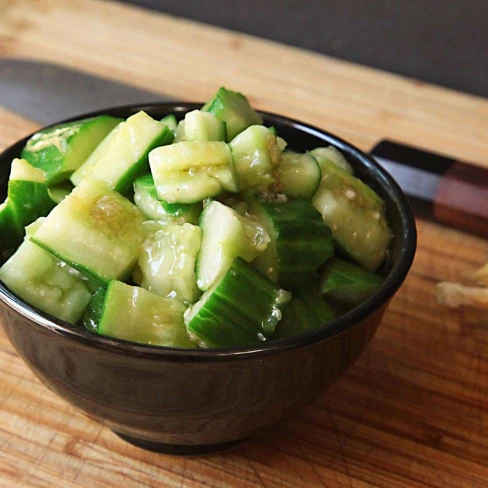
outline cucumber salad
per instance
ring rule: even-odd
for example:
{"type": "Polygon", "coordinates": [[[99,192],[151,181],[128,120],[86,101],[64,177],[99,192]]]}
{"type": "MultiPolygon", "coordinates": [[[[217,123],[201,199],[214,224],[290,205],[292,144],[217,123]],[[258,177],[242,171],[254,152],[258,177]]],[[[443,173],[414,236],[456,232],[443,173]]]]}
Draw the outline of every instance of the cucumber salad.
{"type": "Polygon", "coordinates": [[[292,150],[273,127],[268,127],[242,94],[222,88],[199,110],[190,111],[179,122],[173,114],[157,121],[141,110],[125,120],[106,115],[53,126],[33,135],[12,165],[5,202],[0,205],[0,280],[23,301],[54,317],[98,334],[140,343],[181,348],[224,348],[255,345],[269,340],[280,339],[323,326],[374,293],[383,281],[376,271],[383,262],[392,236],[386,217],[384,201],[356,176],[342,153],[332,146],[313,148],[303,154],[292,150]]]}

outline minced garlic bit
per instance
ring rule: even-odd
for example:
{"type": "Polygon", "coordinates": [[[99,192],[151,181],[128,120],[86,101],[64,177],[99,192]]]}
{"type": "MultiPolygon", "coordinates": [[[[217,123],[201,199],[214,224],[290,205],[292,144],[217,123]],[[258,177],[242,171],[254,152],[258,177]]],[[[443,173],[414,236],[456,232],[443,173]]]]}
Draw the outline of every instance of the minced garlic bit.
{"type": "Polygon", "coordinates": [[[346,198],[350,201],[352,201],[356,198],[357,194],[356,193],[353,189],[349,188],[343,192],[346,198]]]}
{"type": "Polygon", "coordinates": [[[482,285],[481,287],[466,286],[460,283],[442,282],[437,285],[436,290],[436,294],[438,302],[443,305],[454,308],[464,305],[471,305],[479,308],[488,309],[488,263],[473,273],[471,277],[482,285]]]}

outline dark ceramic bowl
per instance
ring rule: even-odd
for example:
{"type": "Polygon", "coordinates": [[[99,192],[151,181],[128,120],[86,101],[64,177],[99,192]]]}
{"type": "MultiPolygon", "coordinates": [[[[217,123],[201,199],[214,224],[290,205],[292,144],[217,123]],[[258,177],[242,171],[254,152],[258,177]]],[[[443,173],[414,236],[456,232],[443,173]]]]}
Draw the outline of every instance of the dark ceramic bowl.
{"type": "MultiPolygon", "coordinates": [[[[4,329],[15,349],[39,378],[51,389],[96,421],[106,426],[128,441],[144,448],[176,454],[205,454],[234,446],[269,425],[279,421],[322,392],[357,360],[375,333],[387,305],[404,280],[411,265],[416,247],[416,230],[413,216],[404,194],[392,178],[370,157],[335,136],[297,121],[262,112],[266,125],[273,125],[294,150],[303,151],[317,146],[332,144],[346,155],[357,175],[376,190],[386,202],[389,220],[394,233],[386,278],[380,290],[356,308],[325,327],[287,339],[252,347],[221,350],[183,350],[137,344],[95,335],[91,332],[45,315],[22,301],[0,284],[0,300],[2,304],[4,329]]],[[[114,108],[78,117],[107,114],[125,118],[142,109],[157,119],[174,112],[178,117],[202,105],[185,103],[114,108]]],[[[14,157],[18,157],[27,137],[0,154],[0,199],[5,197],[10,163],[14,157]]]]}

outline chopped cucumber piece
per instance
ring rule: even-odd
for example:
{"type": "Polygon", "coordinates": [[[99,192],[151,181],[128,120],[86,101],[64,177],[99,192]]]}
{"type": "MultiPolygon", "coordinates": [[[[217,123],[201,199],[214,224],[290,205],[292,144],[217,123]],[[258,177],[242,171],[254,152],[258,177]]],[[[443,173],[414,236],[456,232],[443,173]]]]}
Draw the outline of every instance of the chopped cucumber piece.
{"type": "Polygon", "coordinates": [[[81,281],[71,273],[68,267],[59,267],[56,258],[46,251],[30,241],[24,241],[18,249],[0,269],[0,278],[8,288],[29,304],[61,320],[74,324],[80,319],[91,298],[91,293],[81,281]]]}
{"type": "Polygon", "coordinates": [[[244,216],[250,212],[250,203],[247,201],[240,201],[242,202],[237,202],[232,205],[231,206],[232,209],[236,211],[239,215],[244,216]]]}
{"type": "Polygon", "coordinates": [[[239,184],[240,190],[255,189],[267,189],[274,181],[272,170],[272,166],[278,162],[281,154],[277,142],[276,138],[270,130],[264,126],[254,125],[245,130],[237,136],[230,142],[239,184]]]}
{"type": "Polygon", "coordinates": [[[322,179],[318,190],[312,200],[313,205],[319,210],[326,224],[330,227],[337,248],[342,253],[371,271],[375,270],[384,259],[386,250],[392,237],[386,218],[384,202],[371,188],[330,161],[324,161],[322,165],[322,179]]]}
{"type": "Polygon", "coordinates": [[[89,175],[98,161],[103,160],[111,149],[113,143],[117,137],[119,132],[118,126],[116,126],[100,143],[90,155],[71,176],[70,179],[71,183],[75,186],[79,185],[83,179],[89,175]]]}
{"type": "Polygon", "coordinates": [[[202,203],[188,204],[171,204],[162,200],[158,197],[152,176],[148,174],[137,178],[134,184],[134,202],[143,212],[147,216],[152,219],[170,220],[180,224],[186,223],[197,224],[202,208],[202,203]]]}
{"type": "Polygon", "coordinates": [[[380,276],[359,266],[347,262],[338,258],[332,258],[326,264],[321,276],[321,285],[320,292],[329,298],[352,304],[357,304],[363,301],[377,291],[381,285],[383,280],[380,276]]]}
{"type": "Polygon", "coordinates": [[[167,126],[153,119],[143,111],[130,116],[126,121],[119,124],[113,133],[109,134],[107,141],[102,142],[103,146],[93,154],[73,175],[71,180],[76,186],[87,176],[104,183],[110,188],[122,193],[126,192],[138,176],[148,171],[148,155],[151,150],[159,146],[170,144],[173,140],[173,134],[167,126]]]}
{"type": "Polygon", "coordinates": [[[147,222],[153,230],[142,244],[138,260],[139,268],[133,278],[140,286],[160,296],[173,298],[187,304],[194,303],[201,295],[196,283],[195,264],[197,254],[200,248],[202,231],[199,227],[189,224],[178,225],[174,223],[161,221],[157,222],[147,222]]]}
{"type": "Polygon", "coordinates": [[[238,189],[232,156],[229,146],[223,142],[213,141],[209,142],[185,141],[152,150],[149,156],[151,170],[159,197],[170,203],[194,203],[208,197],[212,197],[224,191],[236,192],[238,189]]]}
{"type": "Polygon", "coordinates": [[[135,342],[153,345],[184,348],[195,348],[195,344],[189,338],[186,331],[183,317],[186,307],[179,301],[158,296],[142,288],[130,286],[118,281],[111,281],[108,287],[104,303],[103,310],[97,330],[98,334],[135,342]]]}
{"type": "Polygon", "coordinates": [[[45,219],[45,217],[40,217],[30,224],[25,227],[25,235],[24,240],[29,240],[32,235],[37,231],[42,224],[42,223],[45,219]]]}
{"type": "Polygon", "coordinates": [[[161,119],[160,122],[166,126],[173,132],[176,130],[178,123],[176,118],[174,114],[169,114],[161,119]]]}
{"type": "Polygon", "coordinates": [[[241,258],[237,258],[222,279],[213,287],[204,293],[200,301],[189,308],[185,314],[185,320],[190,336],[199,342],[202,347],[212,347],[217,348],[253,345],[263,342],[273,334],[276,325],[282,317],[281,309],[290,299],[291,295],[278,287],[268,278],[250,265],[241,258]]]}
{"type": "Polygon", "coordinates": [[[251,203],[252,212],[264,226],[271,240],[265,251],[257,257],[254,263],[256,267],[269,276],[273,281],[286,288],[299,286],[311,278],[315,271],[334,254],[334,247],[330,230],[324,223],[319,213],[309,201],[297,200],[284,203],[272,203],[260,202],[256,200],[251,203]]]}
{"type": "Polygon", "coordinates": [[[231,91],[221,87],[212,99],[202,107],[202,111],[209,112],[216,116],[217,118],[226,123],[227,131],[227,140],[230,141],[238,134],[251,125],[258,125],[263,123],[261,116],[253,110],[245,96],[240,93],[231,91]]]}
{"type": "Polygon", "coordinates": [[[139,247],[143,239],[141,228],[144,217],[138,208],[121,195],[100,182],[87,178],[65,199],[53,210],[31,238],[36,243],[102,285],[106,284],[113,279],[124,279],[129,275],[137,259],[139,247]]]}
{"type": "Polygon", "coordinates": [[[316,329],[329,323],[335,318],[331,307],[324,298],[318,295],[317,291],[318,287],[316,281],[310,281],[297,291],[293,293],[292,299],[283,312],[283,319],[277,326],[272,338],[273,340],[280,339],[289,338],[301,333],[316,329]]]}
{"type": "Polygon", "coordinates": [[[186,140],[185,127],[185,120],[181,120],[174,131],[175,138],[174,141],[176,143],[181,142],[186,140]]]}
{"type": "Polygon", "coordinates": [[[14,159],[12,163],[10,178],[8,183],[7,198],[4,203],[0,205],[0,250],[16,247],[22,240],[25,234],[24,228],[33,222],[39,217],[47,215],[56,204],[50,196],[46,185],[43,171],[32,166],[26,161],[22,159],[14,159]]]}
{"type": "Polygon", "coordinates": [[[285,151],[285,150],[288,145],[288,143],[282,138],[278,136],[276,137],[277,141],[278,147],[279,148],[281,152],[285,151]]]}
{"type": "Polygon", "coordinates": [[[46,176],[46,184],[53,184],[65,180],[84,162],[97,146],[122,119],[106,115],[97,117],[71,122],[50,127],[33,135],[28,141],[20,156],[34,166],[43,170],[46,176]]]}
{"type": "Polygon", "coordinates": [[[321,171],[316,159],[311,154],[301,154],[288,151],[282,153],[280,160],[275,166],[274,173],[277,180],[277,185],[280,192],[285,194],[288,198],[295,199],[300,198],[311,199],[317,190],[321,180],[321,171]]]}
{"type": "Polygon", "coordinates": [[[226,123],[216,118],[212,113],[195,110],[186,114],[183,127],[184,133],[184,140],[193,141],[227,141],[226,128],[226,123]]]}
{"type": "Polygon", "coordinates": [[[325,161],[328,161],[333,163],[348,173],[352,175],[354,174],[352,167],[340,151],[333,146],[326,147],[320,147],[313,149],[310,153],[315,157],[319,164],[321,168],[325,161]]]}
{"type": "Polygon", "coordinates": [[[103,309],[106,293],[106,288],[100,287],[94,294],[88,306],[83,315],[82,320],[83,325],[88,329],[96,332],[102,315],[103,309]]]}
{"type": "Polygon", "coordinates": [[[58,204],[65,198],[70,194],[73,189],[73,186],[70,181],[64,181],[64,182],[48,188],[48,192],[51,199],[57,204],[58,204]]]}
{"type": "Polygon", "coordinates": [[[239,214],[234,210],[216,201],[210,201],[205,207],[200,218],[200,226],[203,232],[201,249],[198,254],[196,271],[198,287],[202,290],[206,290],[225,274],[232,264],[236,257],[241,257],[247,261],[251,261],[266,249],[270,239],[264,227],[258,222],[239,214]]]}

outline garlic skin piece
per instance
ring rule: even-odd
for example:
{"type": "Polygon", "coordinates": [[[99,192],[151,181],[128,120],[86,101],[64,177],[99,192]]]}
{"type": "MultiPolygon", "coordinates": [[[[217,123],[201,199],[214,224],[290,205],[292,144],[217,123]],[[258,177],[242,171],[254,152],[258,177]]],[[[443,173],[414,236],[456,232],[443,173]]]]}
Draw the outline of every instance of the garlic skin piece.
{"type": "Polygon", "coordinates": [[[488,288],[474,287],[469,287],[458,283],[442,282],[436,285],[436,296],[439,303],[452,308],[456,308],[465,305],[471,305],[483,309],[488,309],[488,288]]]}

